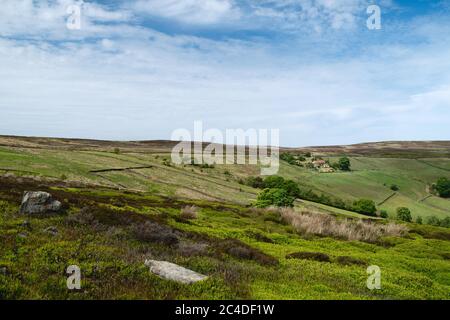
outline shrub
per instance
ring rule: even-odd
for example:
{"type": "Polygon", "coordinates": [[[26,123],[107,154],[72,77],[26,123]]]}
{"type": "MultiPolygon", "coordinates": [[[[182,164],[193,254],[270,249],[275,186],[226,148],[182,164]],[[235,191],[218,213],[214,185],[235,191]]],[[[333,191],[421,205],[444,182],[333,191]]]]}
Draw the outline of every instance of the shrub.
{"type": "Polygon", "coordinates": [[[178,252],[179,252],[181,256],[188,257],[200,256],[205,255],[208,253],[208,244],[204,243],[194,243],[180,242],[178,246],[178,252]]]}
{"type": "Polygon", "coordinates": [[[233,257],[240,259],[252,260],[257,262],[262,265],[277,265],[278,261],[277,259],[264,253],[257,249],[253,248],[239,240],[235,239],[228,239],[219,244],[219,249],[223,250],[226,253],[233,257]]]}
{"type": "Polygon", "coordinates": [[[318,252],[297,252],[295,253],[289,254],[285,257],[288,259],[297,259],[312,260],[322,262],[331,262],[330,257],[326,254],[318,252]]]}
{"type": "Polygon", "coordinates": [[[277,176],[269,176],[264,179],[264,187],[267,188],[283,188],[285,181],[283,177],[277,176]]]}
{"type": "Polygon", "coordinates": [[[423,220],[422,217],[418,216],[416,219],[416,223],[419,224],[423,224],[423,220]]]}
{"type": "Polygon", "coordinates": [[[412,218],[411,213],[409,209],[405,207],[399,207],[401,208],[397,208],[397,219],[403,221],[408,222],[412,222],[412,218]]]}
{"type": "Polygon", "coordinates": [[[340,170],[345,171],[349,171],[351,170],[351,166],[350,159],[347,157],[341,157],[338,162],[339,168],[340,170]]]}
{"type": "Polygon", "coordinates": [[[440,226],[443,227],[450,228],[450,217],[447,217],[443,219],[440,222],[440,226]]]}
{"type": "Polygon", "coordinates": [[[148,242],[152,242],[161,243],[167,245],[173,245],[178,243],[179,241],[178,237],[176,236],[170,228],[153,222],[148,221],[143,224],[135,224],[131,226],[131,230],[133,234],[138,240],[148,242]]]}
{"type": "Polygon", "coordinates": [[[439,179],[438,180],[434,188],[438,193],[440,197],[449,198],[450,196],[450,179],[443,177],[439,179]]]}
{"type": "Polygon", "coordinates": [[[245,182],[245,184],[254,188],[260,189],[264,188],[264,181],[261,177],[257,176],[259,177],[248,177],[245,182]]]}
{"type": "Polygon", "coordinates": [[[192,205],[193,206],[185,206],[185,207],[181,209],[180,216],[180,218],[188,220],[193,219],[197,219],[198,213],[198,209],[196,206],[192,205]]]}
{"type": "Polygon", "coordinates": [[[434,226],[439,226],[440,224],[440,219],[435,216],[429,216],[431,217],[427,217],[426,222],[426,224],[434,226]]]}
{"type": "Polygon", "coordinates": [[[359,213],[371,216],[375,216],[376,214],[376,207],[374,201],[366,199],[362,199],[358,200],[353,203],[353,210],[359,213]]]}
{"type": "Polygon", "coordinates": [[[258,196],[255,206],[260,208],[264,208],[273,205],[279,207],[292,207],[295,199],[291,196],[290,196],[286,190],[277,188],[272,189],[264,189],[258,196]]]}
{"type": "Polygon", "coordinates": [[[338,258],[337,256],[336,262],[342,265],[347,265],[345,266],[354,265],[367,265],[367,263],[365,261],[355,258],[348,256],[339,256],[338,258]]]}
{"type": "Polygon", "coordinates": [[[380,213],[380,217],[385,219],[388,218],[388,212],[385,210],[381,210],[380,213]]]}
{"type": "Polygon", "coordinates": [[[393,184],[390,186],[390,189],[393,191],[398,191],[399,189],[399,187],[397,185],[393,184]]]}
{"type": "Polygon", "coordinates": [[[116,154],[120,154],[120,149],[118,148],[114,148],[113,152],[116,154]]]}

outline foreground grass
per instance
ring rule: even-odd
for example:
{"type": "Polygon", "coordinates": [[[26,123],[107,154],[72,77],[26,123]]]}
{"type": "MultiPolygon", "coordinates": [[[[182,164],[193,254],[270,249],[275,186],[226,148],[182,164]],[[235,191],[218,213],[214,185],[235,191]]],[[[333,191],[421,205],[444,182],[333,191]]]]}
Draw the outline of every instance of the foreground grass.
{"type": "Polygon", "coordinates": [[[255,210],[238,205],[199,200],[186,200],[162,197],[155,194],[136,194],[103,189],[82,189],[39,186],[28,180],[21,184],[10,178],[0,182],[0,286],[0,298],[5,299],[450,299],[450,235],[449,230],[427,226],[409,225],[410,233],[405,237],[385,238],[375,244],[357,241],[346,241],[333,238],[297,234],[291,226],[286,224],[273,212],[255,210]],[[46,189],[64,203],[66,211],[63,215],[38,217],[20,216],[17,212],[23,190],[35,189],[46,189]],[[210,276],[208,280],[192,285],[183,285],[164,280],[150,273],[143,263],[146,258],[171,261],[210,276]],[[165,226],[177,235],[180,243],[173,245],[138,239],[130,226],[144,224],[148,221],[165,226]],[[66,289],[66,268],[73,264],[80,266],[82,273],[82,290],[73,292],[66,289]],[[382,271],[382,289],[370,291],[366,288],[367,265],[378,265],[382,271]],[[330,256],[329,262],[299,259],[287,259],[286,256],[296,252],[315,252],[330,256]],[[180,210],[188,204],[199,207],[196,220],[180,220],[180,210]],[[341,256],[351,257],[362,264],[341,265],[338,261],[341,256]],[[44,230],[53,226],[59,231],[55,236],[44,230]],[[89,219],[79,215],[82,210],[89,212],[89,219]]]}

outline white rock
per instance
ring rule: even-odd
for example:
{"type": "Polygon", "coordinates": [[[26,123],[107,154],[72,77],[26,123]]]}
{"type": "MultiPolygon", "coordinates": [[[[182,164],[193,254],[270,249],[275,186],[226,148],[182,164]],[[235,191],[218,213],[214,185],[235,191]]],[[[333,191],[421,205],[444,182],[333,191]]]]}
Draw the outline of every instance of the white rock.
{"type": "Polygon", "coordinates": [[[149,267],[151,272],[165,279],[172,280],[180,283],[189,284],[204,280],[208,278],[208,277],[170,262],[164,261],[150,260],[146,260],[145,265],[149,267]]]}
{"type": "Polygon", "coordinates": [[[58,212],[61,208],[61,203],[58,201],[53,199],[51,195],[46,192],[39,191],[37,192],[24,192],[24,194],[20,208],[20,213],[29,214],[37,214],[49,212],[58,212]]]}

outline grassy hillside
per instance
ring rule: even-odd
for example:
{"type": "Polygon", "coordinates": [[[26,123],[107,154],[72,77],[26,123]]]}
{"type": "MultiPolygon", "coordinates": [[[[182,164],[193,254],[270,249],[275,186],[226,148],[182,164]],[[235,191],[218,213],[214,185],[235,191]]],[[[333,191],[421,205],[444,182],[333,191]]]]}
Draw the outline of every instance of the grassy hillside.
{"type": "Polygon", "coordinates": [[[383,238],[375,242],[349,241],[333,238],[299,234],[272,211],[251,209],[242,206],[199,200],[179,200],[155,195],[151,193],[139,194],[100,188],[71,188],[47,182],[45,186],[35,180],[2,178],[0,186],[0,269],[0,297],[4,299],[244,299],[450,299],[450,233],[448,229],[408,224],[409,233],[402,237],[383,238]],[[16,214],[23,190],[38,189],[48,191],[63,201],[66,211],[63,215],[26,217],[16,214]],[[206,281],[191,285],[184,285],[162,279],[149,273],[142,261],[147,258],[171,261],[211,277],[206,281]],[[82,273],[82,291],[68,291],[65,286],[65,268],[73,264],[80,266],[82,273]],[[382,271],[382,289],[372,291],[366,288],[367,265],[378,265],[382,271]],[[197,220],[184,220],[179,217],[183,206],[195,204],[199,208],[197,220]],[[328,256],[328,262],[317,259],[289,259],[288,254],[306,252],[328,256]],[[158,234],[147,222],[164,226],[164,234],[158,234]],[[164,243],[166,234],[173,234],[178,243],[164,243]],[[49,227],[57,230],[57,234],[48,233],[49,227]]]}
{"type": "MultiPolygon", "coordinates": [[[[0,299],[313,299],[450,299],[450,229],[405,223],[406,233],[385,234],[383,230],[390,228],[389,221],[369,218],[356,213],[304,200],[296,200],[294,216],[313,221],[306,227],[286,220],[280,210],[256,209],[249,206],[260,190],[242,184],[239,180],[260,174],[259,167],[245,165],[215,166],[209,169],[191,165],[177,166],[170,163],[171,142],[115,142],[57,139],[0,137],[0,299]],[[173,262],[209,276],[209,280],[191,285],[184,285],[162,279],[149,273],[142,261],[149,258],[173,262]],[[63,203],[63,214],[31,217],[17,214],[24,190],[46,190],[63,203]],[[72,264],[80,265],[83,274],[82,291],[67,291],[65,268],[72,264]],[[382,290],[369,290],[366,286],[368,265],[378,265],[382,271],[382,290]],[[196,219],[186,220],[180,214],[186,205],[198,208],[196,219]],[[367,228],[374,232],[370,238],[355,238],[355,234],[367,228]],[[300,211],[314,212],[312,217],[300,215],[300,211]]],[[[429,186],[439,177],[449,175],[450,162],[445,144],[438,143],[419,150],[416,143],[410,153],[403,151],[397,159],[390,148],[388,157],[380,156],[375,146],[351,147],[332,149],[314,149],[316,153],[334,162],[344,149],[349,152],[353,172],[323,173],[281,162],[280,175],[298,182],[302,187],[349,201],[360,198],[372,199],[392,214],[398,206],[408,206],[415,216],[450,216],[450,201],[430,195],[429,186]],[[390,189],[391,183],[400,186],[395,193],[390,189]]],[[[388,152],[383,144],[383,155],[388,152]]]]}
{"type": "MultiPolygon", "coordinates": [[[[239,179],[259,175],[260,170],[257,166],[241,165],[219,165],[208,169],[191,166],[168,166],[172,142],[134,142],[128,143],[79,140],[0,137],[0,172],[8,172],[21,175],[35,175],[59,179],[64,176],[67,180],[132,190],[157,192],[163,195],[174,195],[190,199],[203,199],[248,204],[255,199],[258,190],[239,184],[239,179]],[[121,171],[91,172],[99,169],[135,168],[121,171]]],[[[407,144],[390,143],[356,145],[351,147],[313,149],[320,155],[332,162],[337,160],[336,153],[346,151],[351,155],[352,172],[319,173],[314,170],[291,165],[282,160],[279,174],[295,181],[305,188],[350,202],[360,198],[367,198],[372,200],[391,215],[395,215],[396,208],[403,206],[411,209],[413,217],[435,216],[442,218],[450,215],[450,201],[430,195],[430,187],[440,177],[450,177],[450,157],[439,157],[450,150],[450,145],[443,142],[429,143],[416,143],[407,144]],[[400,187],[395,194],[389,187],[394,184],[400,187]],[[404,147],[396,159],[392,156],[400,147],[404,147]],[[379,156],[389,151],[391,156],[387,158],[379,156]],[[425,158],[411,158],[418,154],[425,158]]],[[[303,152],[311,149],[301,149],[294,152],[303,152]]]]}

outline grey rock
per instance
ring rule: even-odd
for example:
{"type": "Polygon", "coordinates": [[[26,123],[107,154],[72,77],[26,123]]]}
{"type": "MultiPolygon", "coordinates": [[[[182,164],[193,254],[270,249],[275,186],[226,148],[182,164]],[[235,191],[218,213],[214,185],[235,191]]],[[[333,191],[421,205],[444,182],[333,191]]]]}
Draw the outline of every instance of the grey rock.
{"type": "Polygon", "coordinates": [[[165,279],[175,281],[180,283],[189,284],[204,280],[208,278],[208,277],[170,262],[164,261],[150,260],[146,260],[145,265],[149,267],[151,272],[165,279]]]}
{"type": "Polygon", "coordinates": [[[61,210],[61,202],[54,200],[50,194],[46,192],[39,191],[35,192],[29,192],[25,191],[20,208],[20,213],[25,214],[38,214],[52,212],[57,212],[61,210]]]}
{"type": "Polygon", "coordinates": [[[17,236],[20,238],[25,239],[29,236],[28,235],[27,233],[19,233],[17,236]]]}

